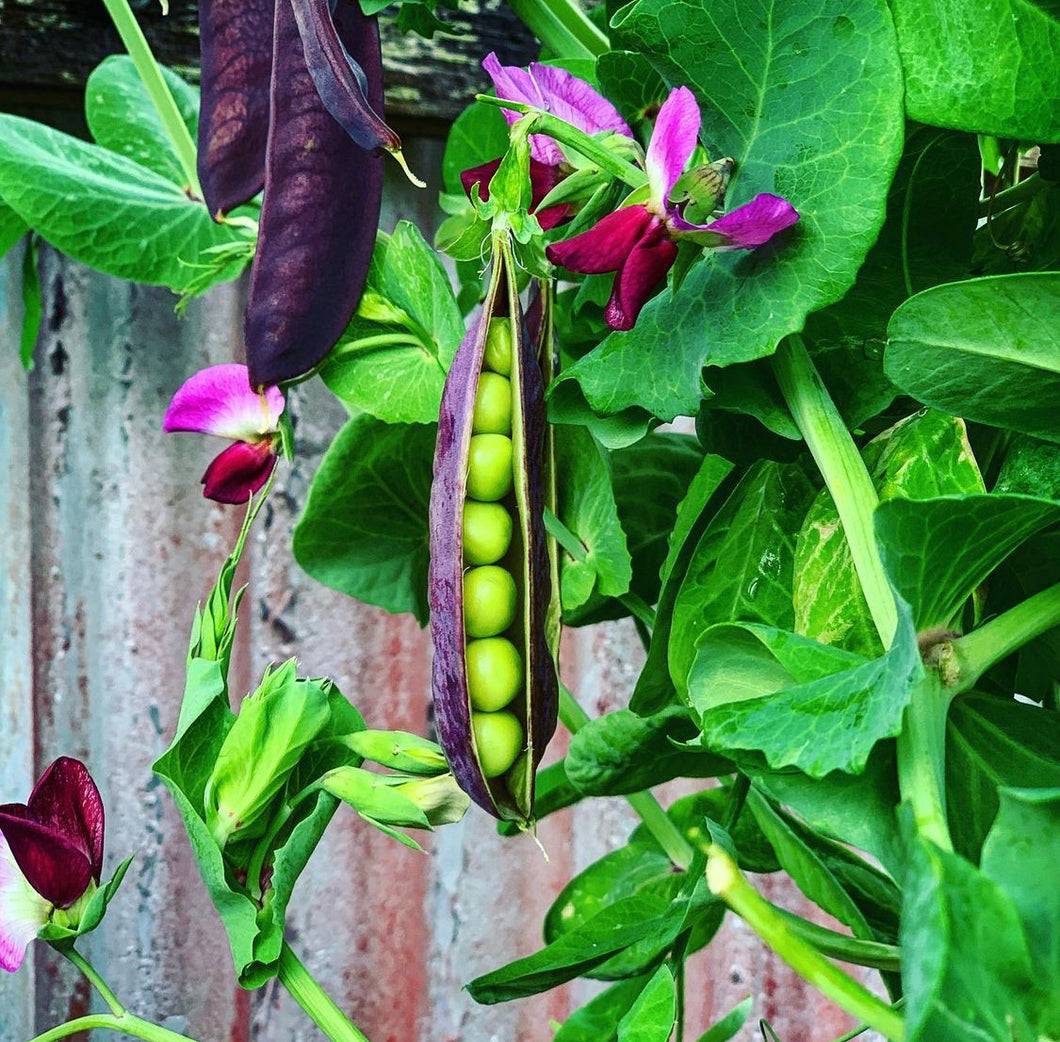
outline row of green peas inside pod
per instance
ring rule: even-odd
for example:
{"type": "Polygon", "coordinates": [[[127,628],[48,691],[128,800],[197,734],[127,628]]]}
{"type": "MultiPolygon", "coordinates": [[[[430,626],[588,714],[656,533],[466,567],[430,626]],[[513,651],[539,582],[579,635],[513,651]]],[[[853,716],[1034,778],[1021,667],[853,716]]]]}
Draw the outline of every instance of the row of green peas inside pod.
{"type": "Polygon", "coordinates": [[[472,729],[484,777],[496,778],[508,771],[523,748],[523,727],[516,714],[506,709],[523,689],[525,664],[513,639],[517,613],[517,585],[513,574],[502,563],[511,549],[515,524],[513,518],[513,388],[510,377],[514,357],[510,318],[491,319],[475,400],[469,456],[462,533],[467,685],[472,707],[472,729]]]}

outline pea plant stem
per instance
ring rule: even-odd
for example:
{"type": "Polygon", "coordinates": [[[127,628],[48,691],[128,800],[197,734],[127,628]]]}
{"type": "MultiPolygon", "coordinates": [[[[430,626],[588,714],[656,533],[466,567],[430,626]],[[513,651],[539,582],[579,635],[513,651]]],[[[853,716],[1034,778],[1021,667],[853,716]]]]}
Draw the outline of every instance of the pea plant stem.
{"type": "Polygon", "coordinates": [[[1060,623],[1060,582],[1036,594],[963,637],[952,642],[951,649],[956,668],[953,686],[957,692],[970,689],[987,670],[1016,650],[1060,623]]]}
{"type": "Polygon", "coordinates": [[[559,56],[594,58],[609,49],[608,39],[586,15],[576,0],[509,0],[509,5],[524,23],[550,51],[559,56]]]}
{"type": "MultiPolygon", "coordinates": [[[[626,794],[626,799],[675,866],[682,871],[686,871],[692,863],[695,851],[650,791],[626,794]]],[[[566,686],[560,682],[559,718],[570,733],[574,734],[592,720],[566,686]]]]}
{"type": "Polygon", "coordinates": [[[102,997],[113,1014],[120,1017],[125,1015],[127,1011],[114,993],[87,959],[72,947],[63,947],[56,949],[81,972],[102,997]]]}
{"type": "Polygon", "coordinates": [[[185,189],[201,199],[202,193],[196,169],[196,147],[157,62],[127,0],[103,0],[112,21],[120,36],[178,157],[186,182],[185,189]]]}
{"type": "Polygon", "coordinates": [[[285,940],[282,947],[278,964],[278,978],[294,999],[321,1030],[334,1042],[368,1042],[367,1038],[345,1015],[300,961],[285,940]]]}
{"type": "Polygon", "coordinates": [[[99,1028],[108,1029],[149,1042],[194,1042],[187,1037],[128,1013],[120,1015],[112,1014],[93,1014],[73,1019],[48,1030],[34,1037],[30,1042],[50,1042],[81,1032],[99,1028]]]}
{"type": "MultiPolygon", "coordinates": [[[[897,607],[875,541],[872,516],[878,503],[877,493],[855,443],[815,367],[800,336],[792,335],[783,340],[773,358],[773,366],[782,394],[834,500],[868,606],[885,649],[892,644],[897,626],[897,607]]],[[[945,849],[952,849],[946,821],[943,787],[945,701],[939,700],[935,678],[929,678],[913,692],[897,742],[899,783],[903,800],[909,801],[921,833],[945,849]]]]}
{"type": "Polygon", "coordinates": [[[905,1030],[901,1016],[848,975],[830,962],[813,947],[794,932],[789,924],[745,879],[734,862],[721,847],[715,845],[709,850],[706,876],[710,891],[723,900],[754,929],[757,934],[801,976],[846,1011],[895,1042],[904,1042],[905,1030]]]}

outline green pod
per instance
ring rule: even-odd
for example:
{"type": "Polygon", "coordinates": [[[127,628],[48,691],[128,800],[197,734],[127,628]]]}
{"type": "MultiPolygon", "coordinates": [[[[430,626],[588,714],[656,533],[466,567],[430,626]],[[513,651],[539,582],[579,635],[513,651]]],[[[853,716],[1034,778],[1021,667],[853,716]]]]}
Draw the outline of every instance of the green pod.
{"type": "MultiPolygon", "coordinates": [[[[475,802],[495,816],[525,824],[533,822],[534,774],[557,723],[558,693],[555,653],[558,640],[558,603],[554,598],[555,553],[544,527],[544,508],[553,498],[553,474],[544,400],[545,381],[533,335],[541,318],[524,317],[506,241],[495,242],[491,280],[481,313],[473,322],[450,368],[442,398],[431,501],[429,595],[434,653],[432,684],[439,740],[458,784],[475,802]],[[474,458],[472,438],[505,438],[492,418],[507,412],[495,406],[489,409],[492,434],[475,434],[475,426],[483,427],[482,375],[491,373],[488,390],[494,397],[503,377],[511,383],[512,488],[493,500],[494,488],[468,481],[474,458]],[[494,564],[475,567],[478,555],[465,560],[464,520],[466,504],[485,501],[500,503],[512,518],[512,536],[497,541],[508,548],[494,564]],[[503,684],[516,692],[509,702],[476,696],[477,709],[469,690],[468,644],[478,638],[495,641],[495,651],[507,641],[518,651],[520,663],[505,665],[503,684]],[[497,576],[486,569],[503,569],[513,578],[516,590],[515,609],[510,621],[505,599],[493,626],[481,580],[497,576]],[[471,632],[465,622],[465,583],[473,569],[473,602],[468,603],[471,632]],[[510,352],[507,337],[489,336],[492,322],[510,335],[510,352]]],[[[475,539],[474,545],[487,545],[493,541],[475,539]]],[[[481,693],[481,667],[475,681],[481,693]]]]}

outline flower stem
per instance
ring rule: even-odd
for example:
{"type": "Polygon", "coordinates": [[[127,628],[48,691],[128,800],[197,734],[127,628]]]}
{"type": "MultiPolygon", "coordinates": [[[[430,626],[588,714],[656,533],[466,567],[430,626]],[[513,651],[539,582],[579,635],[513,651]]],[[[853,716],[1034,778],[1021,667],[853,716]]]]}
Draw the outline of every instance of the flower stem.
{"type": "MultiPolygon", "coordinates": [[[[773,358],[773,367],[783,395],[834,500],[863,592],[885,649],[892,644],[897,626],[897,607],[874,539],[873,516],[878,500],[875,488],[850,433],[816,370],[801,337],[792,334],[781,343],[773,358]]],[[[943,782],[945,755],[945,701],[937,698],[938,681],[930,677],[914,689],[897,742],[899,783],[903,799],[910,803],[921,832],[944,849],[952,849],[946,822],[943,782]]]]}
{"type": "Polygon", "coordinates": [[[957,669],[952,683],[958,692],[971,688],[986,671],[1016,650],[1060,623],[1060,582],[1038,593],[968,634],[952,642],[951,650],[957,669]]]}
{"type": "Polygon", "coordinates": [[[762,939],[801,976],[843,1009],[895,1042],[904,1042],[905,1030],[902,1018],[859,983],[830,962],[813,947],[795,933],[789,924],[743,877],[735,863],[721,847],[713,845],[708,853],[706,876],[710,891],[722,899],[755,930],[762,939]]]}
{"type": "Polygon", "coordinates": [[[1032,198],[1049,185],[1036,173],[1015,185],[981,201],[979,205],[979,217],[985,217],[991,215],[997,215],[1012,207],[1032,198]]]}
{"type": "Polygon", "coordinates": [[[59,1025],[34,1037],[30,1042],[51,1042],[80,1032],[98,1028],[109,1029],[149,1042],[193,1042],[189,1037],[144,1020],[128,1013],[122,1015],[108,1014],[94,1014],[74,1019],[59,1025]]]}
{"type": "Polygon", "coordinates": [[[600,169],[610,174],[633,188],[641,188],[647,181],[646,175],[641,169],[622,159],[600,142],[568,123],[549,113],[526,104],[498,98],[491,95],[478,94],[475,99],[484,103],[535,116],[535,120],[528,132],[545,134],[559,142],[569,146],[594,163],[600,169]]]}
{"type": "MultiPolygon", "coordinates": [[[[694,852],[690,844],[649,790],[636,793],[626,794],[625,798],[674,865],[680,871],[687,871],[693,860],[694,852]]],[[[590,722],[590,717],[576,700],[568,688],[560,682],[559,716],[564,725],[572,735],[590,722]]]]}
{"type": "Polygon", "coordinates": [[[805,941],[821,954],[852,964],[887,971],[898,972],[900,968],[900,950],[896,947],[885,943],[855,938],[821,926],[770,904],[775,914],[781,917],[794,935],[805,941]]]}
{"type": "Polygon", "coordinates": [[[516,14],[554,56],[595,58],[609,49],[609,41],[603,33],[586,15],[576,0],[509,0],[509,4],[516,14]]]}
{"type": "Polygon", "coordinates": [[[72,947],[62,947],[56,949],[78,969],[95,988],[104,1000],[113,1014],[120,1017],[126,1015],[126,1010],[115,994],[103,980],[100,975],[83,956],[72,947]]]}
{"type": "Polygon", "coordinates": [[[300,961],[285,940],[281,950],[278,966],[278,978],[294,999],[323,1032],[334,1042],[368,1042],[367,1038],[345,1015],[300,961]]]}
{"type": "Polygon", "coordinates": [[[157,62],[127,0],[103,0],[109,14],[134,65],[176,153],[186,182],[185,189],[198,198],[203,196],[196,169],[196,147],[157,62]]]}

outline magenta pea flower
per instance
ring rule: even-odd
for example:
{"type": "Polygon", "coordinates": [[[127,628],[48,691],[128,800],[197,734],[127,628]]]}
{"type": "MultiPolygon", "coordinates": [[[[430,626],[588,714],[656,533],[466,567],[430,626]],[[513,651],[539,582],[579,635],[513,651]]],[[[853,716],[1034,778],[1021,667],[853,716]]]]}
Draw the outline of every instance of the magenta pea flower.
{"type": "Polygon", "coordinates": [[[626,330],[632,328],[642,307],[678,257],[677,240],[684,236],[720,250],[754,249],[800,219],[796,210],[784,198],[764,193],[709,224],[698,225],[686,222],[669,198],[696,146],[701,120],[700,110],[689,88],[675,88],[661,106],[648,148],[645,163],[650,194],[647,203],[625,206],[605,217],[586,232],[546,247],[548,260],[571,271],[590,274],[616,272],[613,289],[605,311],[606,320],[613,329],[626,330]]]}
{"type": "Polygon", "coordinates": [[[56,909],[68,909],[99,884],[102,870],[104,831],[104,809],[98,789],[83,762],[63,756],[52,763],[37,782],[26,804],[0,805],[0,967],[12,973],[20,967],[27,948],[56,909]]]}
{"type": "MultiPolygon", "coordinates": [[[[493,51],[481,63],[491,78],[497,97],[529,105],[548,112],[590,135],[611,132],[633,139],[633,133],[615,107],[588,83],[561,68],[534,62],[526,69],[516,66],[503,66],[493,51]]],[[[572,169],[559,145],[543,134],[530,136],[531,213],[535,213],[543,230],[549,230],[570,216],[570,207],[563,203],[538,213],[536,208],[545,197],[572,169]]],[[[460,179],[469,197],[474,184],[479,184],[480,198],[488,200],[488,183],[502,162],[500,158],[463,172],[460,179]]],[[[523,114],[505,109],[501,111],[510,126],[523,114]]]]}
{"type": "Polygon", "coordinates": [[[173,397],[163,420],[163,431],[190,431],[228,438],[234,442],[212,461],[202,478],[205,497],[226,504],[243,504],[266,483],[277,461],[280,441],[279,422],[285,406],[284,396],[278,387],[270,386],[259,392],[250,387],[247,367],[240,364],[223,364],[203,369],[187,380],[173,397]]]}

